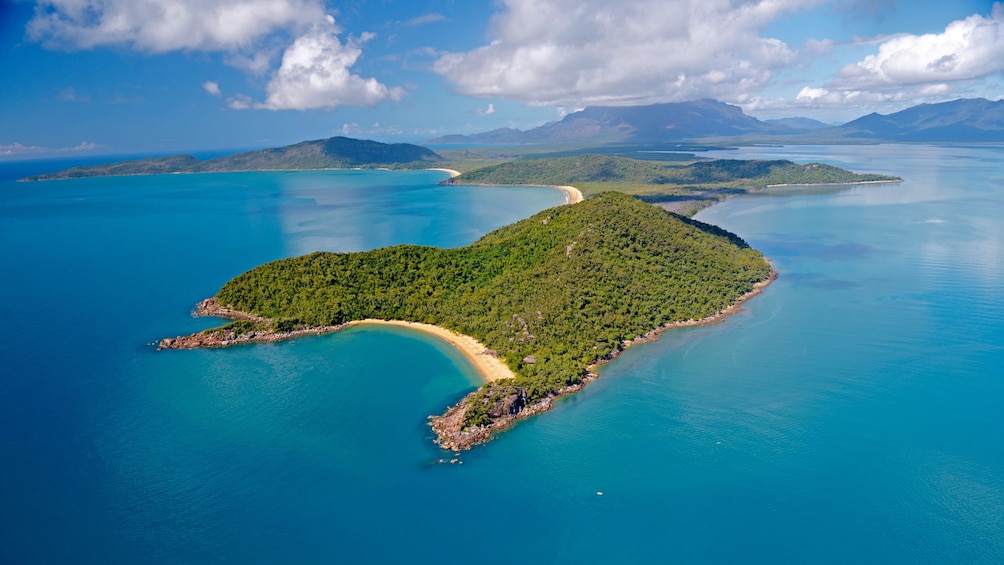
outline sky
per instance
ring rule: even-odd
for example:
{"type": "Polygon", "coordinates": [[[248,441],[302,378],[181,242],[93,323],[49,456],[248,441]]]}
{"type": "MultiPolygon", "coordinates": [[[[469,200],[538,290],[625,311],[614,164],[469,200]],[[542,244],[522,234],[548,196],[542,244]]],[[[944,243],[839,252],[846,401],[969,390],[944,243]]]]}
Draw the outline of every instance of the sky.
{"type": "Polygon", "coordinates": [[[716,98],[761,119],[802,116],[839,124],[872,112],[887,114],[918,104],[972,97],[1004,98],[1004,2],[965,0],[465,0],[0,0],[0,158],[141,153],[205,152],[278,146],[339,135],[389,142],[421,142],[444,134],[481,132],[501,127],[532,128],[588,106],[645,104],[716,98]]]}

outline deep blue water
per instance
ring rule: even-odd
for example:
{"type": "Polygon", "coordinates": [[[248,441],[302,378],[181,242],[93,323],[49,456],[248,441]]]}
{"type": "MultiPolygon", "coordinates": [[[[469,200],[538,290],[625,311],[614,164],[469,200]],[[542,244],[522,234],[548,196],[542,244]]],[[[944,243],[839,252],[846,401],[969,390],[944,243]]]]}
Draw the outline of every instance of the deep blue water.
{"type": "Polygon", "coordinates": [[[405,330],[357,328],[331,335],[212,351],[156,352],[146,343],[213,324],[188,316],[193,304],[239,272],[266,261],[319,249],[357,250],[404,242],[456,246],[564,199],[548,189],[438,187],[442,173],[335,172],[178,175],[29,184],[0,181],[0,360],[0,562],[319,562],[663,562],[998,562],[1004,551],[1004,149],[909,146],[745,148],[721,155],[821,160],[857,170],[902,175],[904,184],[811,189],[786,188],[722,203],[697,216],[736,232],[771,258],[782,277],[737,314],[716,325],[670,331],[653,343],[633,348],[601,370],[602,378],[551,411],[464,455],[462,465],[442,464],[424,420],[478,384],[462,357],[442,343],[405,330]]]}

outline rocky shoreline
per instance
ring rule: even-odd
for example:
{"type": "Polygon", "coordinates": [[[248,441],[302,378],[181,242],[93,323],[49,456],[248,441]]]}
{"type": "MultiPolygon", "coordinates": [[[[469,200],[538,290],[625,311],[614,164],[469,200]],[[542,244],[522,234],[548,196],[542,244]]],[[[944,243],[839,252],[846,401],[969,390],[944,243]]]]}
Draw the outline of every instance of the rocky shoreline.
{"type": "MultiPolygon", "coordinates": [[[[342,324],[335,326],[313,327],[303,327],[288,331],[277,331],[266,327],[255,331],[238,333],[234,331],[208,330],[188,335],[162,339],[157,345],[157,350],[175,349],[218,348],[245,343],[266,342],[276,342],[304,335],[320,335],[340,330],[349,324],[342,324]]],[[[219,305],[214,298],[208,298],[198,304],[192,314],[194,316],[209,316],[235,320],[244,320],[267,325],[273,323],[273,319],[254,315],[219,305]]]]}
{"type": "Polygon", "coordinates": [[[494,419],[489,425],[464,427],[465,418],[473,402],[478,401],[479,391],[472,392],[442,415],[429,417],[431,427],[436,436],[434,440],[441,448],[459,452],[490,441],[498,433],[510,428],[518,421],[551,409],[556,399],[579,391],[591,381],[598,378],[597,368],[619,356],[626,349],[634,345],[652,341],[661,333],[674,328],[708,324],[718,321],[739,310],[743,302],[761,293],[764,288],[776,280],[778,273],[772,268],[770,274],[764,281],[756,283],[751,291],[738,298],[731,306],[713,315],[702,319],[677,322],[664,325],[632,340],[626,341],[618,348],[588,367],[586,376],[578,383],[567,386],[532,404],[526,405],[526,391],[520,387],[501,381],[488,385],[502,389],[498,400],[487,410],[494,419]]]}
{"type": "MultiPolygon", "coordinates": [[[[722,311],[702,319],[676,322],[662,326],[623,344],[587,368],[587,373],[580,382],[562,388],[531,404],[527,404],[526,391],[507,378],[488,382],[487,387],[471,393],[455,405],[450,407],[441,415],[429,417],[429,424],[435,435],[434,442],[443,449],[459,452],[490,441],[498,433],[510,428],[518,421],[552,409],[556,399],[579,391],[591,381],[597,378],[596,368],[620,355],[626,349],[634,345],[654,340],[660,333],[674,328],[707,324],[717,321],[739,310],[743,302],[759,294],[778,277],[777,272],[772,269],[768,278],[754,285],[753,289],[722,311]],[[491,402],[486,408],[493,421],[486,425],[464,427],[467,414],[474,402],[491,402]]],[[[157,349],[191,349],[207,347],[216,348],[255,342],[275,342],[304,335],[320,335],[340,330],[358,322],[349,322],[335,326],[317,327],[305,327],[283,332],[273,330],[269,327],[273,319],[235,310],[219,304],[211,297],[199,303],[193,312],[193,316],[212,316],[235,320],[244,320],[264,325],[262,329],[243,333],[232,331],[208,330],[194,334],[160,340],[157,349]]]]}

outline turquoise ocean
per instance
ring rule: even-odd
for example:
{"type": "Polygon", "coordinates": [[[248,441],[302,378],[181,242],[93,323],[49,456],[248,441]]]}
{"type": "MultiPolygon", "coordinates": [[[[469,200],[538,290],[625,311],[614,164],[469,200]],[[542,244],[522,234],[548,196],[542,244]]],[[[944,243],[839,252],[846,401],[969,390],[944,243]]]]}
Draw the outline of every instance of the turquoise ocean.
{"type": "Polygon", "coordinates": [[[716,324],[673,330],[601,367],[601,378],[550,411],[459,457],[434,447],[426,420],[477,386],[478,377],[460,354],[435,339],[400,328],[355,328],[331,335],[218,350],[156,352],[151,342],[216,324],[190,316],[191,308],[230,278],[263,262],[318,250],[355,251],[402,243],[460,247],[493,229],[562,203],[565,195],[549,188],[441,187],[442,172],[337,171],[179,175],[16,183],[16,177],[54,167],[46,163],[0,163],[0,563],[404,562],[682,562],[846,563],[851,562],[999,562],[1004,560],[1004,147],[877,146],[748,147],[711,156],[822,161],[858,171],[901,175],[903,184],[778,188],[714,205],[696,216],[737,233],[771,258],[781,277],[736,314],[716,324]]]}

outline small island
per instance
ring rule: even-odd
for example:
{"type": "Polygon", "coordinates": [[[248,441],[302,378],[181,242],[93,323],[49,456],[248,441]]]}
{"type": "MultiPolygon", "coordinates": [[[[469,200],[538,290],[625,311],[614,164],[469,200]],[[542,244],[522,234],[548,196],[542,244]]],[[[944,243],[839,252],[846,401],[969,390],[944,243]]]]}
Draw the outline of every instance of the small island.
{"type": "Polygon", "coordinates": [[[673,212],[691,215],[702,208],[734,195],[754,192],[765,188],[792,185],[841,185],[901,182],[901,177],[876,174],[861,174],[823,163],[798,164],[787,160],[743,160],[721,159],[671,163],[585,153],[577,155],[560,157],[529,157],[516,159],[471,170],[448,180],[443,184],[576,186],[586,197],[605,191],[616,191],[631,194],[644,201],[657,204],[673,212]]]}
{"type": "Polygon", "coordinates": [[[162,340],[160,348],[219,347],[238,343],[277,340],[304,334],[330,332],[368,319],[433,325],[466,340],[469,356],[495,360],[504,368],[493,377],[482,370],[486,384],[431,421],[438,445],[448,449],[465,449],[489,439],[518,420],[550,408],[556,397],[578,390],[594,375],[595,364],[611,359],[636,340],[645,339],[668,328],[707,321],[734,310],[739,302],[755,293],[775,275],[766,260],[739,237],[716,227],[668,212],[625,194],[608,192],[575,204],[550,209],[488,234],[467,247],[450,250],[406,244],[353,254],[322,252],[267,263],[232,279],[212,298],[200,304],[199,313],[234,319],[232,323],[192,335],[162,340]]]}

